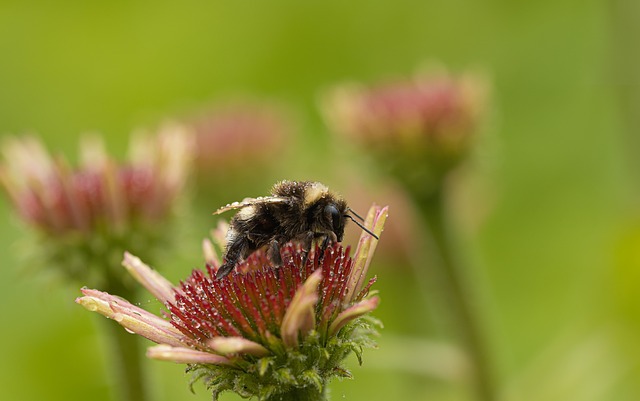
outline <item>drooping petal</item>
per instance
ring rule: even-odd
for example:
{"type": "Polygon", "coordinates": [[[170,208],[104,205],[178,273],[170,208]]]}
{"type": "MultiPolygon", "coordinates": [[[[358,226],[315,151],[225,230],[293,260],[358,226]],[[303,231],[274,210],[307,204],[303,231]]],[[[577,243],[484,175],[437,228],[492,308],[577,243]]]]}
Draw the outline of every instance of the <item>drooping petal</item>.
{"type": "Polygon", "coordinates": [[[80,139],[80,147],[79,151],[80,165],[85,169],[89,171],[103,171],[108,163],[109,157],[106,151],[103,139],[94,133],[93,135],[88,135],[80,139]]]}
{"type": "Polygon", "coordinates": [[[142,336],[156,343],[177,346],[184,346],[186,339],[182,333],[165,320],[142,309],[133,305],[124,299],[97,290],[83,289],[82,291],[85,296],[76,299],[76,303],[81,305],[90,311],[96,312],[108,318],[115,320],[127,330],[142,336]]]}
{"type": "Polygon", "coordinates": [[[215,244],[221,249],[225,249],[226,247],[227,238],[226,236],[229,229],[229,223],[224,220],[220,220],[217,225],[215,229],[211,230],[211,236],[215,244]]]}
{"type": "Polygon", "coordinates": [[[268,349],[257,343],[246,339],[242,337],[215,337],[207,342],[207,345],[216,352],[224,355],[235,354],[247,354],[260,357],[260,356],[264,356],[270,353],[268,349]]]}
{"type": "Polygon", "coordinates": [[[156,271],[152,269],[147,265],[142,262],[139,258],[125,251],[123,265],[135,279],[160,301],[163,303],[175,301],[175,290],[173,285],[165,278],[156,271]]]}
{"type": "Polygon", "coordinates": [[[123,229],[127,221],[127,216],[130,205],[126,204],[126,194],[121,190],[118,175],[118,165],[112,160],[108,160],[101,172],[101,177],[103,181],[103,204],[107,215],[116,232],[123,229]]]}
{"type": "Polygon", "coordinates": [[[177,363],[196,364],[205,364],[228,365],[233,364],[228,359],[222,356],[214,354],[183,347],[173,347],[165,345],[159,345],[148,348],[147,351],[146,356],[152,359],[168,361],[177,363]]]}
{"type": "Polygon", "coordinates": [[[221,263],[220,259],[217,253],[211,240],[205,237],[202,242],[202,248],[204,257],[206,262],[211,264],[213,266],[219,266],[221,263]]]}
{"type": "Polygon", "coordinates": [[[283,341],[286,346],[292,348],[298,346],[298,336],[301,331],[303,335],[315,327],[315,316],[314,307],[318,299],[317,289],[322,279],[322,272],[319,268],[311,274],[300,288],[296,292],[285,314],[281,327],[281,336],[283,341]]]}
{"type": "Polygon", "coordinates": [[[112,318],[114,313],[110,306],[109,301],[111,299],[120,299],[107,293],[96,290],[84,289],[83,287],[82,291],[85,296],[76,298],[75,302],[79,304],[89,311],[96,312],[108,318],[112,318]]]}
{"type": "MultiPolygon", "coordinates": [[[[86,233],[90,232],[91,221],[85,206],[75,194],[74,182],[70,179],[60,179],[60,188],[64,201],[68,206],[69,216],[75,227],[86,233]]],[[[64,159],[59,158],[52,168],[56,175],[60,177],[73,177],[72,169],[64,159]]]]}
{"type": "MultiPolygon", "coordinates": [[[[367,233],[363,232],[359,240],[357,248],[354,257],[354,261],[353,268],[348,286],[350,290],[347,301],[353,301],[362,288],[368,269],[371,259],[377,245],[377,240],[367,233]]],[[[382,207],[375,205],[370,208],[364,223],[365,227],[369,227],[373,233],[379,237],[383,230],[384,224],[388,215],[388,206],[382,207]]]]}
{"type": "Polygon", "coordinates": [[[167,186],[172,191],[178,192],[183,188],[188,171],[192,164],[195,151],[195,140],[194,133],[189,129],[175,123],[165,123],[158,136],[158,145],[159,151],[156,155],[155,163],[162,176],[162,180],[167,186]]]}
{"type": "Polygon", "coordinates": [[[379,303],[379,297],[375,296],[361,301],[342,311],[332,323],[329,329],[329,336],[334,336],[346,323],[376,309],[379,303]]]}
{"type": "Polygon", "coordinates": [[[48,180],[51,174],[51,168],[53,165],[53,160],[40,141],[32,136],[28,136],[21,139],[10,138],[3,141],[3,145],[1,150],[3,158],[7,161],[6,165],[14,179],[27,178],[27,181],[22,181],[16,183],[22,187],[30,184],[29,180],[41,182],[48,180]]]}

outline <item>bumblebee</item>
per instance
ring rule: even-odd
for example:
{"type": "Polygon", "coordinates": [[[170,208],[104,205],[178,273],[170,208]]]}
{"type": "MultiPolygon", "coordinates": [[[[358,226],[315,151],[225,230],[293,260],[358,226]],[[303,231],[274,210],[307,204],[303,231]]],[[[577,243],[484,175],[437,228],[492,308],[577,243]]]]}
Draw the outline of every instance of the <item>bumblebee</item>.
{"type": "Polygon", "coordinates": [[[267,256],[276,267],[282,265],[280,247],[288,241],[299,241],[307,254],[314,241],[321,241],[322,249],[326,248],[329,242],[342,242],[346,222],[348,218],[378,240],[377,236],[363,226],[361,217],[348,207],[346,201],[319,182],[301,181],[282,181],[274,184],[270,196],[246,199],[241,202],[234,202],[219,209],[213,214],[217,215],[230,210],[240,209],[230,222],[226,237],[226,248],[224,252],[223,263],[217,271],[217,278],[221,279],[230,273],[238,262],[245,259],[253,252],[267,246],[267,256]]]}

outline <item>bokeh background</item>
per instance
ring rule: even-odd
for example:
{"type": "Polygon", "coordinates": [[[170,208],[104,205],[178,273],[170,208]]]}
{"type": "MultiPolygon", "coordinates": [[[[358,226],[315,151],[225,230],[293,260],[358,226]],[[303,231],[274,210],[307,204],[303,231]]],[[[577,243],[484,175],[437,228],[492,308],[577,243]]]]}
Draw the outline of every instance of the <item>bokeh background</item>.
{"type": "MultiPolygon", "coordinates": [[[[168,1],[58,2],[1,0],[0,5],[0,135],[36,133],[53,149],[74,158],[78,138],[87,131],[104,133],[111,152],[123,154],[132,129],[154,126],[168,118],[182,118],[233,98],[268,99],[295,116],[287,147],[268,170],[234,176],[234,169],[218,166],[226,181],[197,199],[185,217],[184,245],[160,267],[175,282],[201,263],[199,241],[216,222],[208,213],[226,202],[266,193],[276,178],[317,179],[344,193],[359,184],[373,198],[386,184],[367,167],[367,158],[330,135],[317,108],[319,92],[346,80],[374,83],[409,75],[426,62],[442,63],[456,73],[471,70],[484,74],[493,89],[477,156],[458,173],[454,208],[459,240],[472,267],[470,276],[490,341],[502,400],[636,400],[640,398],[640,257],[639,125],[640,11],[636,1],[573,0],[524,2],[456,0],[338,1],[168,1]]],[[[0,204],[0,304],[2,308],[0,375],[1,400],[109,400],[108,380],[96,317],[73,303],[80,289],[39,270],[21,267],[21,229],[5,198],[0,204]]],[[[447,352],[431,341],[437,332],[407,256],[382,249],[373,267],[383,302],[375,315],[385,322],[379,350],[367,351],[363,367],[351,360],[355,379],[331,383],[332,399],[371,400],[471,400],[469,389],[459,383],[447,352]]],[[[191,395],[182,365],[148,361],[157,400],[208,400],[211,395],[199,384],[191,395]]],[[[390,221],[406,212],[400,199],[391,200],[390,221]]],[[[162,308],[150,296],[142,305],[155,312],[162,308]]],[[[374,199],[357,199],[360,210],[374,199]]]]}

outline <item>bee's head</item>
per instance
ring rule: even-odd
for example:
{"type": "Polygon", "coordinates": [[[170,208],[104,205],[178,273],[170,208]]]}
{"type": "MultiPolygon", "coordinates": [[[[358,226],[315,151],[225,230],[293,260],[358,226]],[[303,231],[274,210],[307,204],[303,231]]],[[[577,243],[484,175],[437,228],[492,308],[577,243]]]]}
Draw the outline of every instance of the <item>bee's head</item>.
{"type": "Polygon", "coordinates": [[[343,202],[328,202],[323,209],[323,217],[324,225],[331,231],[335,234],[338,242],[342,242],[344,234],[345,223],[346,221],[345,215],[347,210],[346,204],[343,202]]]}
{"type": "Polygon", "coordinates": [[[319,183],[309,183],[305,186],[303,200],[304,209],[307,213],[308,219],[307,224],[312,230],[316,230],[320,232],[334,232],[337,242],[342,242],[344,235],[346,220],[350,219],[362,229],[377,239],[379,238],[363,225],[363,219],[347,206],[347,203],[338,195],[329,191],[327,187],[319,183]]]}

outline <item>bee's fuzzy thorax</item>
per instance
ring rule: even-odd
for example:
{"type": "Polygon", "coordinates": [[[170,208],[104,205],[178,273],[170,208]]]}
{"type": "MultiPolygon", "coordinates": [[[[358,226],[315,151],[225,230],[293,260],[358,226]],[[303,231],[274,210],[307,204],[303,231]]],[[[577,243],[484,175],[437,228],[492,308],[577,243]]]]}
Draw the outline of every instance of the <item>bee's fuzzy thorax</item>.
{"type": "Polygon", "coordinates": [[[318,201],[322,198],[327,196],[329,189],[322,184],[317,182],[313,182],[306,186],[304,194],[304,206],[307,207],[313,204],[318,201]]]}

